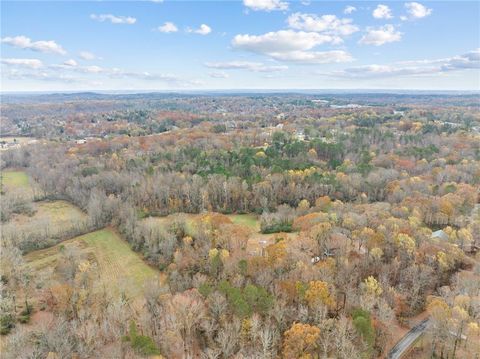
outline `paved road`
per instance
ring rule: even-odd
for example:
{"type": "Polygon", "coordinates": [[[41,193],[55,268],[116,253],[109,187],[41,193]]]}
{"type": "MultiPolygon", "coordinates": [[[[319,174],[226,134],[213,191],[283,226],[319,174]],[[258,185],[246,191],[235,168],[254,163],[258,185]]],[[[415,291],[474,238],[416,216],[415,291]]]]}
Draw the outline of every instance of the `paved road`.
{"type": "Polygon", "coordinates": [[[422,335],[428,326],[430,320],[427,318],[414,327],[391,349],[386,358],[389,359],[400,359],[417,339],[422,335]]]}

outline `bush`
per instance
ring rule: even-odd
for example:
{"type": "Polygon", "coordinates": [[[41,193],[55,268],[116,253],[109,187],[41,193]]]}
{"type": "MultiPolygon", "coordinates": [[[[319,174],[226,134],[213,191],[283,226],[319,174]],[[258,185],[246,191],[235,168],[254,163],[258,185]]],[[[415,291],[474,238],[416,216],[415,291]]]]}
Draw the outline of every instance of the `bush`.
{"type": "Polygon", "coordinates": [[[364,341],[368,347],[367,351],[370,352],[374,346],[375,340],[375,332],[372,321],[370,317],[370,313],[362,309],[355,309],[352,314],[353,323],[357,331],[361,336],[364,341]]]}
{"type": "Polygon", "coordinates": [[[290,223],[278,223],[280,224],[276,224],[268,226],[262,226],[262,233],[265,234],[269,234],[283,232],[292,232],[292,224],[290,223]]]}
{"type": "Polygon", "coordinates": [[[229,282],[224,280],[219,285],[218,290],[226,295],[228,301],[234,313],[241,318],[249,317],[254,311],[261,314],[265,314],[273,305],[274,299],[270,293],[262,287],[253,285],[247,285],[243,290],[239,288],[232,286],[229,282]]]}
{"type": "Polygon", "coordinates": [[[10,333],[11,329],[15,327],[15,323],[14,316],[10,314],[7,314],[0,316],[0,335],[5,335],[10,333]]]}
{"type": "Polygon", "coordinates": [[[276,213],[270,213],[266,212],[261,215],[260,221],[261,229],[262,233],[267,234],[281,232],[292,232],[292,227],[293,221],[295,217],[295,210],[287,205],[279,205],[276,213]]]}
{"type": "Polygon", "coordinates": [[[83,177],[87,177],[92,175],[100,173],[99,172],[99,170],[95,167],[86,167],[81,170],[81,173],[83,177]]]}
{"type": "Polygon", "coordinates": [[[132,347],[138,354],[147,356],[152,355],[160,355],[160,352],[153,340],[150,337],[142,335],[138,335],[136,325],[134,321],[131,321],[129,329],[129,336],[123,339],[130,341],[132,347]]]}
{"type": "Polygon", "coordinates": [[[31,305],[27,305],[27,307],[21,312],[20,313],[17,319],[18,319],[19,322],[25,324],[29,322],[33,311],[33,307],[31,305]]]}
{"type": "Polygon", "coordinates": [[[202,296],[203,296],[206,298],[212,292],[214,288],[208,283],[202,283],[198,288],[198,290],[202,296]]]}

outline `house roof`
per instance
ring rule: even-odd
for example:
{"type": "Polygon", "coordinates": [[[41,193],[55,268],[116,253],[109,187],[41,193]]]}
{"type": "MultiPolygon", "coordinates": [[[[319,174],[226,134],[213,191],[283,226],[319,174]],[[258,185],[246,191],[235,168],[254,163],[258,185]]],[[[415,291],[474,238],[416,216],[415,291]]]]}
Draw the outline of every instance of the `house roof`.
{"type": "Polygon", "coordinates": [[[448,234],[446,233],[442,230],[438,230],[434,232],[433,232],[431,236],[431,238],[438,238],[444,240],[448,240],[449,238],[448,234]]]}

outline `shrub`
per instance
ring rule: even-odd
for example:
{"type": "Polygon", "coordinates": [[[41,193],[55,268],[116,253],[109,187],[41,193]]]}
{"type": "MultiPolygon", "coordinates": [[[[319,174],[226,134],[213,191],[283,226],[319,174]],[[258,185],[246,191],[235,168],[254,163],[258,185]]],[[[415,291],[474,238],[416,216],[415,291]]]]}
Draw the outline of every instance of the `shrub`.
{"type": "Polygon", "coordinates": [[[206,297],[205,298],[213,291],[213,287],[208,283],[202,283],[198,288],[198,290],[202,296],[206,297]]]}
{"type": "Polygon", "coordinates": [[[238,316],[242,318],[250,316],[254,311],[264,315],[273,305],[273,297],[269,292],[260,286],[248,285],[242,290],[240,288],[234,287],[228,282],[224,280],[219,285],[219,290],[226,295],[228,301],[234,313],[238,316]]]}
{"type": "Polygon", "coordinates": [[[25,309],[21,312],[20,313],[17,319],[18,319],[19,322],[24,324],[29,322],[33,311],[33,307],[31,305],[27,305],[25,309]]]}
{"type": "Polygon", "coordinates": [[[368,347],[367,352],[371,352],[373,348],[375,341],[375,332],[371,318],[369,312],[359,308],[354,310],[352,314],[353,322],[354,326],[368,347]]]}
{"type": "Polygon", "coordinates": [[[138,335],[136,325],[134,321],[130,321],[129,336],[123,339],[130,341],[132,347],[138,354],[147,356],[152,355],[160,355],[160,352],[153,340],[153,339],[147,336],[142,335],[138,335]]]}
{"type": "Polygon", "coordinates": [[[5,335],[9,333],[10,333],[11,329],[14,328],[15,324],[14,316],[10,314],[6,314],[1,316],[0,317],[0,335],[5,335]]]}
{"type": "Polygon", "coordinates": [[[81,173],[83,177],[87,177],[92,175],[100,173],[99,172],[99,170],[95,167],[86,167],[81,170],[81,173]]]}
{"type": "Polygon", "coordinates": [[[295,217],[294,210],[287,205],[282,205],[277,207],[277,212],[273,213],[263,213],[260,219],[261,230],[263,234],[267,234],[281,232],[292,232],[292,227],[293,221],[295,217]]]}

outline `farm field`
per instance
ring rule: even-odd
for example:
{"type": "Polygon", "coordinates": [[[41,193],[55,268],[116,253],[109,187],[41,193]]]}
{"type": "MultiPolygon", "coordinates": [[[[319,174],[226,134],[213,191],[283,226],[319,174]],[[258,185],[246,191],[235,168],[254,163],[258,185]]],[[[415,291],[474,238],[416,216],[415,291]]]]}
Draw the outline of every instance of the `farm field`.
{"type": "Polygon", "coordinates": [[[50,248],[33,252],[26,255],[25,259],[28,265],[34,270],[38,272],[47,271],[56,266],[60,257],[61,250],[70,249],[76,249],[87,258],[91,265],[95,280],[94,289],[100,291],[104,289],[109,293],[119,294],[120,292],[124,292],[129,296],[135,298],[141,296],[145,283],[154,280],[161,280],[161,276],[159,272],[145,263],[139,255],[131,250],[128,244],[112,229],[102,229],[61,243],[50,248]]]}

